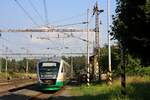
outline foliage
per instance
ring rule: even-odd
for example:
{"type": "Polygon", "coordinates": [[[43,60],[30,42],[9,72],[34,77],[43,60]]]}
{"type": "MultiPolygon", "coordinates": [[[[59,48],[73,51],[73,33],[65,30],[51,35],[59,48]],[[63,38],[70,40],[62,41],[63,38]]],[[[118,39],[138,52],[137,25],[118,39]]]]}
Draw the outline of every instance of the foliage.
{"type": "Polygon", "coordinates": [[[112,87],[110,87],[104,83],[98,84],[91,84],[90,86],[84,85],[74,87],[69,91],[71,95],[75,96],[75,100],[92,100],[90,99],[97,100],[146,100],[150,98],[150,94],[149,96],[150,90],[149,92],[150,86],[150,77],[148,76],[143,77],[137,76],[129,76],[127,79],[127,86],[126,90],[127,94],[126,96],[122,96],[121,93],[121,88],[119,82],[119,78],[113,81],[113,83],[112,87]]]}
{"type": "MultiPolygon", "coordinates": [[[[19,60],[11,59],[7,59],[8,67],[8,73],[13,74],[12,72],[15,72],[20,73],[18,72],[22,73],[20,72],[24,73],[26,72],[26,68],[27,60],[28,60],[28,68],[29,72],[33,72],[32,73],[36,72],[36,66],[37,60],[35,59],[29,59],[24,58],[19,60]]],[[[78,56],[74,57],[63,57],[70,65],[71,63],[71,59],[73,63],[73,68],[76,75],[80,75],[79,74],[82,70],[85,71],[85,62],[86,64],[85,56],[78,56]]],[[[5,72],[6,60],[5,58],[2,58],[0,59],[2,68],[2,72],[5,72]]]]}
{"type": "MultiPolygon", "coordinates": [[[[150,74],[147,73],[150,73],[149,67],[146,67],[141,64],[141,59],[138,59],[140,58],[134,56],[127,52],[126,53],[125,59],[126,63],[125,61],[126,65],[125,67],[126,69],[126,73],[129,75],[137,75],[135,74],[142,75],[150,75],[150,74]]],[[[113,75],[116,76],[120,75],[121,71],[121,66],[120,64],[121,60],[120,53],[120,49],[117,45],[115,46],[111,46],[111,55],[112,67],[113,75]]],[[[106,72],[108,68],[108,49],[107,44],[105,47],[101,48],[101,64],[103,72],[106,72]]]]}
{"type": "MultiPolygon", "coordinates": [[[[150,73],[149,67],[147,67],[147,69],[141,65],[141,60],[138,58],[133,56],[128,53],[127,52],[126,61],[126,73],[134,75],[136,74],[143,75],[150,75],[147,73],[150,73]]],[[[76,76],[78,77],[79,74],[83,74],[86,73],[86,70],[85,70],[87,66],[85,65],[86,63],[86,57],[84,56],[78,56],[74,57],[63,57],[70,65],[71,63],[71,59],[73,63],[73,69],[75,73],[75,77],[76,76]]],[[[20,60],[10,59],[7,60],[8,64],[8,72],[10,73],[15,72],[19,73],[20,72],[25,73],[26,61],[28,60],[24,58],[25,59],[20,60]]],[[[117,45],[115,46],[111,46],[111,50],[112,50],[111,54],[112,58],[112,67],[113,75],[120,75],[120,50],[118,46],[117,45]]],[[[101,48],[101,62],[102,69],[104,73],[107,72],[108,66],[108,51],[107,44],[105,47],[101,48]]],[[[37,63],[36,59],[28,59],[29,67],[29,72],[33,72],[32,73],[36,72],[36,63],[37,63]]],[[[5,58],[1,58],[2,73],[3,72],[5,72],[5,62],[6,62],[5,58]]]]}
{"type": "Polygon", "coordinates": [[[35,73],[36,69],[36,65],[37,63],[36,59],[32,59],[30,60],[29,61],[29,71],[33,73],[35,73]]]}
{"type": "Polygon", "coordinates": [[[135,72],[137,73],[134,73],[134,74],[142,76],[146,76],[144,75],[150,76],[150,66],[148,67],[143,67],[139,69],[136,69],[135,72]]]}
{"type": "Polygon", "coordinates": [[[139,57],[142,59],[142,63],[146,65],[149,65],[150,63],[150,56],[148,55],[150,50],[150,34],[149,36],[150,30],[149,31],[150,21],[150,0],[115,0],[117,1],[117,5],[116,12],[117,13],[115,17],[113,17],[113,25],[112,29],[114,38],[118,40],[123,46],[124,48],[128,49],[131,54],[139,57]]]}
{"type": "MultiPolygon", "coordinates": [[[[111,63],[112,67],[112,70],[116,72],[120,71],[119,66],[120,68],[120,51],[118,47],[119,46],[111,46],[111,61],[112,65],[111,63]]],[[[107,72],[108,68],[108,47],[106,44],[104,47],[100,49],[100,54],[101,52],[100,56],[101,54],[101,59],[100,57],[101,63],[100,61],[103,72],[107,72]]]]}
{"type": "Polygon", "coordinates": [[[107,47],[104,47],[100,49],[100,63],[101,69],[103,72],[107,72],[108,66],[108,51],[107,47]]]}
{"type": "Polygon", "coordinates": [[[142,68],[140,59],[136,58],[134,58],[130,55],[127,55],[126,60],[127,58],[126,66],[126,70],[127,74],[136,74],[138,71],[139,70],[142,68]]]}
{"type": "Polygon", "coordinates": [[[74,57],[61,57],[68,62],[70,65],[71,63],[71,59],[73,64],[73,69],[76,75],[79,75],[80,72],[85,71],[86,65],[85,66],[86,60],[85,56],[78,56],[74,57]]]}
{"type": "MultiPolygon", "coordinates": [[[[27,59],[25,58],[22,60],[8,59],[7,60],[7,65],[8,69],[7,67],[8,71],[8,72],[12,73],[13,72],[25,72],[26,63],[27,59]]],[[[34,59],[30,59],[32,60],[28,59],[29,65],[29,72],[35,72],[36,70],[36,60],[34,59]]],[[[0,59],[1,63],[2,71],[4,72],[5,71],[6,63],[6,59],[4,58],[2,58],[0,59]]]]}

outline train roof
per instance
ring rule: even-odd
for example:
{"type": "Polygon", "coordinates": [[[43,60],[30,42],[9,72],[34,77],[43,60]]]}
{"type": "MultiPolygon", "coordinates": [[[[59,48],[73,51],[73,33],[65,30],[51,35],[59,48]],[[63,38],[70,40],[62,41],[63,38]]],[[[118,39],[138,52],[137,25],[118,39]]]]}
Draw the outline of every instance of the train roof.
{"type": "Polygon", "coordinates": [[[52,57],[50,58],[43,58],[38,60],[38,62],[51,61],[59,62],[64,59],[60,58],[62,57],[52,57]]]}

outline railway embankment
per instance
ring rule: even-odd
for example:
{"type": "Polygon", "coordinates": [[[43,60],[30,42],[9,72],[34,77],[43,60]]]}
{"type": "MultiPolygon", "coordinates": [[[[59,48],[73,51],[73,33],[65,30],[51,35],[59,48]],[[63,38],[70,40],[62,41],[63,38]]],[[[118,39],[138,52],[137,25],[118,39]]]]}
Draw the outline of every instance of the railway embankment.
{"type": "Polygon", "coordinates": [[[0,83],[0,93],[4,92],[15,89],[21,88],[26,86],[31,85],[36,83],[36,79],[16,79],[14,80],[8,80],[0,83]]]}

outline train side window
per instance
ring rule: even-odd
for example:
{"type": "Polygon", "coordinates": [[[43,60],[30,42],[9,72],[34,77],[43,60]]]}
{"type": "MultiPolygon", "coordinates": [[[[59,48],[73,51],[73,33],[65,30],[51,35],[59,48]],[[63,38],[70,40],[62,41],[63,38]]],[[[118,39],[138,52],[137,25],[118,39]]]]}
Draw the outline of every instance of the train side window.
{"type": "Polygon", "coordinates": [[[67,72],[66,65],[64,62],[63,66],[65,74],[67,72]]]}
{"type": "Polygon", "coordinates": [[[61,73],[65,72],[64,71],[64,67],[62,65],[61,73]]]}
{"type": "Polygon", "coordinates": [[[61,70],[62,73],[65,72],[65,65],[64,62],[61,70]]]}

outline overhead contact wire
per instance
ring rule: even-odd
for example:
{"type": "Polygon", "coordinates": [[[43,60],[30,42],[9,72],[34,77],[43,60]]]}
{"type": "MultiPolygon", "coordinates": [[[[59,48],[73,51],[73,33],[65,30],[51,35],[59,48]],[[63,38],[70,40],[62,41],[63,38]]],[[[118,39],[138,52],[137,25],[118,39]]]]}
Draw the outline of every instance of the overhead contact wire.
{"type": "Polygon", "coordinates": [[[24,8],[18,1],[19,0],[14,0],[23,11],[33,23],[34,24],[38,26],[39,26],[31,16],[24,8]]]}

